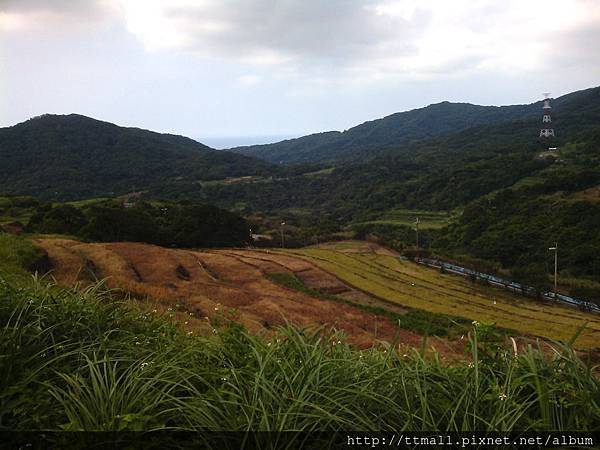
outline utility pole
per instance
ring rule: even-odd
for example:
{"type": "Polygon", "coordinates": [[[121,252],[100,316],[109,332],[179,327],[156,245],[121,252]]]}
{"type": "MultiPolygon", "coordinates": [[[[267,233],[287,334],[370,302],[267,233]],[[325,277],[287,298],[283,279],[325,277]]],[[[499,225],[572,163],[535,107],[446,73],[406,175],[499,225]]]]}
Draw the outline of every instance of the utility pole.
{"type": "Polygon", "coordinates": [[[285,248],[284,230],[285,222],[286,221],[282,221],[281,224],[281,247],[284,248],[285,248]]]}
{"type": "Polygon", "coordinates": [[[557,242],[555,242],[555,246],[548,249],[550,251],[554,251],[554,296],[556,299],[557,289],[557,274],[558,262],[557,258],[558,252],[558,247],[557,242]]]}
{"type": "Polygon", "coordinates": [[[420,254],[419,237],[419,225],[420,221],[418,216],[415,221],[416,240],[416,244],[417,256],[418,258],[420,254]]]}

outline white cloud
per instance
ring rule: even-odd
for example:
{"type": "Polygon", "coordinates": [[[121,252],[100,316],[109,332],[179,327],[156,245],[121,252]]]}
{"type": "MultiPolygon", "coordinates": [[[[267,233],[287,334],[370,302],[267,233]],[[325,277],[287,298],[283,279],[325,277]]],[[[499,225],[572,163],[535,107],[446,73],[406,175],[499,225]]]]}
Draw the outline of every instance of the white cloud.
{"type": "MultiPolygon", "coordinates": [[[[567,42],[579,49],[577,41],[600,27],[600,3],[596,0],[451,0],[89,0],[8,0],[0,4],[0,32],[43,27],[65,28],[107,19],[118,20],[150,51],[186,51],[197,56],[236,62],[249,66],[271,66],[273,76],[289,76],[319,83],[329,80],[364,82],[385,79],[419,79],[496,72],[508,74],[516,72],[537,72],[562,64],[584,64],[585,58],[580,53],[575,57],[569,52],[557,52],[567,42]]],[[[588,62],[598,62],[597,52],[586,52],[588,62]]],[[[247,79],[240,77],[241,84],[253,84],[247,79]]],[[[581,48],[589,48],[584,41],[581,48]]]]}

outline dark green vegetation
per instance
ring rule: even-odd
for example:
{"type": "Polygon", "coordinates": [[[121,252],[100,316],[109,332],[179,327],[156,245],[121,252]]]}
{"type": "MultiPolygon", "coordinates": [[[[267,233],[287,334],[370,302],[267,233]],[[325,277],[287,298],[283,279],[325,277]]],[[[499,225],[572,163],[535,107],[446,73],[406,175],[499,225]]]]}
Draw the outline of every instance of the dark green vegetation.
{"type": "Polygon", "coordinates": [[[98,285],[80,293],[35,283],[25,289],[16,289],[0,279],[0,355],[0,430],[140,430],[169,428],[179,430],[344,430],[355,429],[375,431],[466,430],[570,430],[596,431],[600,429],[600,383],[593,367],[581,361],[569,347],[557,345],[549,355],[530,347],[516,355],[493,340],[493,332],[487,325],[475,325],[466,349],[469,361],[445,366],[436,358],[424,358],[417,350],[396,351],[396,345],[360,352],[345,344],[342,337],[323,330],[320,334],[286,327],[270,339],[252,336],[235,324],[223,325],[207,338],[187,334],[166,318],[143,312],[118,301],[98,285]]]}
{"type": "MultiPolygon", "coordinates": [[[[364,305],[350,301],[338,296],[323,293],[307,286],[292,273],[282,272],[266,273],[267,278],[276,283],[289,289],[292,289],[304,293],[313,297],[348,304],[371,313],[387,317],[397,321],[400,327],[417,333],[424,336],[454,337],[464,334],[468,331],[468,326],[471,322],[465,319],[456,317],[450,317],[446,315],[433,313],[428,311],[413,309],[404,314],[398,314],[383,308],[364,305]]],[[[498,329],[498,334],[502,331],[498,329]]]]}
{"type": "Polygon", "coordinates": [[[238,215],[213,206],[171,202],[146,202],[124,203],[110,200],[91,203],[78,207],[68,204],[53,205],[49,203],[40,204],[27,224],[27,230],[35,233],[72,235],[91,241],[107,242],[126,241],[142,242],[173,247],[214,247],[246,245],[249,241],[249,224],[238,215]]]}
{"type": "MultiPolygon", "coordinates": [[[[336,165],[342,162],[357,161],[372,157],[388,149],[396,149],[400,146],[439,136],[453,134],[470,128],[527,119],[539,122],[542,101],[526,105],[516,105],[499,107],[474,105],[466,103],[457,103],[443,102],[422,108],[390,115],[380,119],[366,122],[342,132],[333,131],[315,134],[272,144],[239,147],[231,150],[250,156],[254,156],[275,163],[295,164],[300,163],[332,163],[336,165]]],[[[582,95],[586,95],[586,90],[563,96],[555,100],[554,106],[561,109],[582,95]]]]}
{"type": "Polygon", "coordinates": [[[72,114],[67,116],[47,115],[32,119],[12,127],[0,128],[0,190],[7,194],[24,194],[39,197],[65,200],[118,195],[129,192],[148,190],[159,186],[163,189],[177,189],[172,186],[182,186],[180,190],[201,180],[208,180],[245,175],[266,175],[272,171],[271,165],[262,161],[229,152],[217,151],[190,139],[180,136],[156,133],[135,128],[125,128],[79,115],[72,114]]]}
{"type": "MultiPolygon", "coordinates": [[[[302,208],[330,215],[340,222],[376,220],[392,210],[401,208],[449,211],[494,191],[509,187],[523,179],[532,176],[554,164],[553,160],[537,158],[548,142],[538,140],[540,119],[539,115],[530,119],[469,128],[461,132],[421,141],[400,147],[390,148],[363,162],[343,165],[323,176],[302,176],[279,178],[267,181],[212,186],[203,193],[225,205],[265,211],[287,208],[302,208]]],[[[600,120],[600,87],[567,96],[556,108],[556,126],[558,137],[550,145],[563,146],[568,142],[588,142],[597,131],[600,120]]],[[[585,170],[598,171],[599,167],[590,167],[585,170]]]]}

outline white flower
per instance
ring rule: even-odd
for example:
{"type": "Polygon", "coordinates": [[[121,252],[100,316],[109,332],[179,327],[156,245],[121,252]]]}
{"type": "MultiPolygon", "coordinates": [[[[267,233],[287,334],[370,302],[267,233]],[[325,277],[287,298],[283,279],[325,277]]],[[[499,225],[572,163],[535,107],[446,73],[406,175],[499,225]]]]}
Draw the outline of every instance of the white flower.
{"type": "Polygon", "coordinates": [[[474,367],[474,363],[473,362],[469,362],[468,365],[469,368],[473,368],[474,367]]]}
{"type": "Polygon", "coordinates": [[[500,395],[499,393],[499,397],[498,395],[499,400],[503,401],[507,399],[507,395],[505,393],[501,393],[500,395]]]}

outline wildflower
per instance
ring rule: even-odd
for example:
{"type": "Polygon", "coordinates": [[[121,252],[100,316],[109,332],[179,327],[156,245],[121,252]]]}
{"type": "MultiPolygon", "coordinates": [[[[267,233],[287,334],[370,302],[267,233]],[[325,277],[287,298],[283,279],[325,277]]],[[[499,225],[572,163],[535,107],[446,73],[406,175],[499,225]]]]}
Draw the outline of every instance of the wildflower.
{"type": "Polygon", "coordinates": [[[217,332],[217,330],[216,329],[212,329],[212,331],[215,335],[217,332]]]}
{"type": "Polygon", "coordinates": [[[153,308],[152,313],[157,313],[157,311],[158,310],[154,309],[153,308]]]}
{"type": "Polygon", "coordinates": [[[405,358],[407,358],[409,355],[406,353],[404,353],[403,356],[405,358]]]}
{"type": "Polygon", "coordinates": [[[172,311],[172,309],[170,306],[168,309],[167,307],[167,311],[172,311]]]}
{"type": "Polygon", "coordinates": [[[221,377],[222,382],[223,381],[227,381],[227,378],[225,377],[221,377]]]}
{"type": "Polygon", "coordinates": [[[271,342],[268,342],[267,346],[270,347],[271,346],[271,342]]]}
{"type": "Polygon", "coordinates": [[[476,326],[480,323],[478,321],[474,320],[472,323],[472,325],[476,326]]]}
{"type": "Polygon", "coordinates": [[[214,309],[214,311],[218,311],[220,309],[216,306],[214,309]]]}
{"type": "Polygon", "coordinates": [[[29,302],[29,304],[33,304],[34,303],[33,299],[30,299],[29,302]]]}
{"type": "Polygon", "coordinates": [[[460,340],[464,340],[465,336],[463,335],[465,334],[461,335],[460,340]]]}
{"type": "Polygon", "coordinates": [[[507,395],[505,393],[501,393],[500,395],[499,393],[499,397],[498,395],[499,400],[503,401],[507,399],[507,395]]]}
{"type": "Polygon", "coordinates": [[[150,364],[148,362],[144,362],[142,363],[141,363],[140,367],[142,370],[150,364]]]}
{"type": "Polygon", "coordinates": [[[186,321],[184,323],[185,325],[189,325],[187,324],[190,322],[186,321]]]}
{"type": "Polygon", "coordinates": [[[189,330],[188,335],[193,335],[193,333],[194,332],[190,331],[189,330]]]}
{"type": "Polygon", "coordinates": [[[473,368],[474,367],[474,363],[473,362],[469,362],[468,365],[469,368],[473,368]]]}

